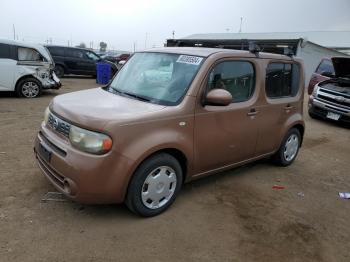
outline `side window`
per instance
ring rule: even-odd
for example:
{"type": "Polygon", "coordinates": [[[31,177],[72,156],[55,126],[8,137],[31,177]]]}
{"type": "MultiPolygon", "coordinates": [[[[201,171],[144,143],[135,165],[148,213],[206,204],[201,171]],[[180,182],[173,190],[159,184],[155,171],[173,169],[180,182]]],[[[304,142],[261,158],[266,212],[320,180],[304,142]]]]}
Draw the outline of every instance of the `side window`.
{"type": "Polygon", "coordinates": [[[6,44],[0,44],[0,59],[9,59],[13,58],[11,56],[11,46],[6,44]]]}
{"type": "Polygon", "coordinates": [[[220,88],[225,89],[230,92],[233,98],[233,102],[241,102],[249,100],[253,94],[255,86],[255,72],[252,63],[245,61],[227,61],[219,64],[211,71],[208,82],[208,91],[214,89],[220,88]]]}
{"type": "Polygon", "coordinates": [[[300,72],[299,65],[295,64],[281,63],[272,63],[268,65],[266,72],[266,80],[265,85],[266,95],[270,98],[289,97],[293,97],[298,93],[299,87],[300,72]]]}
{"type": "Polygon", "coordinates": [[[21,61],[43,61],[45,60],[38,51],[34,50],[34,49],[22,47],[18,47],[18,60],[21,61]]]}
{"type": "Polygon", "coordinates": [[[84,58],[84,54],[83,51],[76,49],[67,49],[66,52],[66,56],[73,57],[73,58],[77,58],[81,59],[84,58]]]}
{"type": "Polygon", "coordinates": [[[48,47],[48,49],[52,56],[64,56],[64,50],[63,48],[55,47],[48,47]]]}
{"type": "Polygon", "coordinates": [[[322,61],[318,67],[316,71],[316,73],[320,74],[324,72],[329,72],[333,74],[335,74],[334,69],[333,63],[329,60],[324,59],[323,61],[322,59],[322,61]]]}

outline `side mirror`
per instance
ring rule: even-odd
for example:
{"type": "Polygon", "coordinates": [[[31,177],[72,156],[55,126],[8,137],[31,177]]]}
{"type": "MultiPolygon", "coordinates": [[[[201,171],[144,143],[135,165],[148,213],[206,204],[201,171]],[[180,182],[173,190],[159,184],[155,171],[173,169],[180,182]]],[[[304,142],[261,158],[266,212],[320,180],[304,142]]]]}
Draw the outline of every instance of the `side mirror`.
{"type": "Polygon", "coordinates": [[[214,89],[210,91],[209,91],[207,95],[205,100],[205,104],[212,105],[221,106],[225,106],[229,105],[232,101],[232,96],[227,90],[223,89],[214,89]]]}
{"type": "Polygon", "coordinates": [[[327,77],[331,78],[335,76],[334,75],[332,72],[325,71],[321,73],[321,75],[327,77]]]}

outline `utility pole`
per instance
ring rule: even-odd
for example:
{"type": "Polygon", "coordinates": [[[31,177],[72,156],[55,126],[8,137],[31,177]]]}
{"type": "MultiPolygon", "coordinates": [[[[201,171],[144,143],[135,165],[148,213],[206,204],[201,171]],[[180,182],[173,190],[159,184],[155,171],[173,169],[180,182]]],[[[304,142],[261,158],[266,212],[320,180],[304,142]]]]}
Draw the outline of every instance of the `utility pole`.
{"type": "Polygon", "coordinates": [[[243,17],[241,17],[240,20],[240,26],[239,33],[243,32],[242,31],[242,25],[243,17]]]}
{"type": "Polygon", "coordinates": [[[15,41],[16,39],[16,35],[15,26],[13,23],[13,35],[15,41]]]}
{"type": "Polygon", "coordinates": [[[173,39],[175,39],[175,30],[173,30],[172,33],[173,39]]]}
{"type": "Polygon", "coordinates": [[[136,42],[134,42],[133,45],[133,51],[136,52],[136,42]]]}

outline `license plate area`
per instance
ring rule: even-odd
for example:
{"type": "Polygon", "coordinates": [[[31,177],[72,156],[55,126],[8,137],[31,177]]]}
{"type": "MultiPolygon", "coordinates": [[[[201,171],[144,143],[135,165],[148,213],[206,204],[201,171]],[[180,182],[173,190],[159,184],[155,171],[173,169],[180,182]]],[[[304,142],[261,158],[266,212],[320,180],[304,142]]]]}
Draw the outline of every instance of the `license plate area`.
{"type": "Polygon", "coordinates": [[[341,115],[336,113],[330,112],[327,113],[327,118],[330,119],[337,121],[339,120],[340,116],[341,115]]]}
{"type": "Polygon", "coordinates": [[[49,163],[51,159],[52,151],[45,146],[41,143],[39,145],[39,152],[38,152],[41,157],[48,163],[49,163]]]}

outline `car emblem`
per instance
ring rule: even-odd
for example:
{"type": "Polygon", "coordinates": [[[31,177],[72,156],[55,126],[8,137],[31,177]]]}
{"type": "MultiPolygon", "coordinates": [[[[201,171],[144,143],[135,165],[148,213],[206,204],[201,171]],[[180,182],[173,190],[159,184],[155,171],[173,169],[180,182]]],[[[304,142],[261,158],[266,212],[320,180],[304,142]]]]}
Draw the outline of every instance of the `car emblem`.
{"type": "Polygon", "coordinates": [[[337,96],[333,98],[335,99],[335,100],[339,102],[345,102],[345,98],[341,96],[337,96]]]}
{"type": "Polygon", "coordinates": [[[55,118],[53,122],[53,127],[56,131],[57,130],[59,126],[59,122],[57,118],[55,118]]]}

